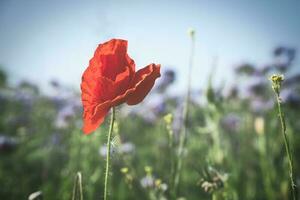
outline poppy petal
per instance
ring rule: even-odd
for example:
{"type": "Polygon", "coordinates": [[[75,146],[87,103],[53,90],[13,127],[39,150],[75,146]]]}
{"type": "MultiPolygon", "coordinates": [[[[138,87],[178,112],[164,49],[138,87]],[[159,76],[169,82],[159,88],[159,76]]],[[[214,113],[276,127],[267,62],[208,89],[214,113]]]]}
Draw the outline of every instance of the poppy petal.
{"type": "Polygon", "coordinates": [[[101,107],[97,107],[96,112],[95,110],[95,115],[91,117],[85,116],[84,119],[83,127],[83,131],[85,134],[89,134],[97,129],[103,122],[105,118],[105,117],[109,111],[110,107],[111,108],[109,104],[107,103],[104,104],[103,103],[101,107]]]}
{"type": "Polygon", "coordinates": [[[103,44],[100,44],[97,49],[94,56],[96,61],[100,67],[101,73],[101,75],[106,77],[112,80],[115,80],[116,76],[120,73],[124,71],[126,66],[128,66],[129,62],[127,52],[127,40],[113,39],[103,44]]]}
{"type": "Polygon", "coordinates": [[[130,68],[128,67],[125,68],[127,69],[123,72],[117,75],[116,79],[114,83],[115,91],[116,96],[120,96],[119,95],[124,93],[129,87],[130,83],[133,78],[133,76],[130,71],[130,68]]]}
{"type": "Polygon", "coordinates": [[[161,76],[160,75],[160,65],[151,64],[136,72],[133,82],[133,86],[134,90],[131,94],[129,94],[126,100],[127,104],[130,105],[134,105],[139,103],[142,101],[152,88],[156,79],[161,76]]]}
{"type": "Polygon", "coordinates": [[[127,40],[113,39],[109,41],[99,45],[96,50],[92,59],[90,60],[89,65],[83,74],[82,78],[81,89],[82,93],[81,95],[83,106],[83,122],[84,120],[83,130],[86,134],[90,133],[103,123],[104,120],[111,107],[117,106],[125,102],[130,105],[136,104],[142,101],[152,88],[156,79],[160,76],[160,65],[151,64],[135,73],[135,62],[131,59],[127,53],[127,40]]]}
{"type": "Polygon", "coordinates": [[[95,130],[99,126],[103,123],[104,119],[108,112],[110,108],[121,104],[126,101],[128,105],[134,105],[142,101],[149,92],[153,86],[156,78],[160,77],[160,65],[151,64],[146,67],[138,71],[135,75],[133,82],[133,87],[129,89],[124,93],[116,97],[112,100],[108,100],[95,106],[93,117],[85,118],[83,131],[87,134],[95,130]]]}
{"type": "Polygon", "coordinates": [[[114,98],[114,86],[112,81],[111,80],[104,77],[99,77],[95,80],[86,79],[84,75],[82,79],[81,88],[82,92],[81,97],[83,105],[83,111],[84,125],[83,129],[85,133],[89,133],[93,128],[98,126],[99,125],[103,122],[105,116],[109,109],[109,107],[106,107],[106,109],[101,108],[101,112],[96,110],[97,105],[101,104],[109,99],[114,98]],[[98,116],[97,120],[92,120],[96,117],[94,116],[98,116]]]}
{"type": "Polygon", "coordinates": [[[113,107],[125,102],[125,99],[129,92],[133,92],[131,91],[125,91],[127,92],[122,95],[118,96],[114,99],[112,100],[108,100],[103,103],[99,104],[100,105],[95,106],[93,116],[89,116],[89,112],[85,115],[83,116],[84,120],[83,130],[85,134],[88,134],[96,130],[103,122],[105,118],[111,107],[113,107]]]}
{"type": "Polygon", "coordinates": [[[126,56],[126,61],[129,67],[131,75],[133,75],[135,72],[135,64],[134,60],[130,58],[128,54],[126,56]]]}

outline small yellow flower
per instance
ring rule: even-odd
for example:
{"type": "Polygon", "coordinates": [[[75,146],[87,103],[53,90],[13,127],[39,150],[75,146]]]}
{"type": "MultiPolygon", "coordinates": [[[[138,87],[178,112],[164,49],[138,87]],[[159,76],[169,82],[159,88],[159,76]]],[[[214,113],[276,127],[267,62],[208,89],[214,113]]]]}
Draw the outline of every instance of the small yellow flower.
{"type": "Polygon", "coordinates": [[[152,167],[148,166],[145,166],[144,169],[147,174],[151,174],[152,172],[152,167]]]}
{"type": "Polygon", "coordinates": [[[122,167],[120,171],[124,174],[128,173],[129,169],[127,167],[123,167],[123,169],[122,167]]]}
{"type": "Polygon", "coordinates": [[[275,74],[271,76],[270,79],[271,81],[275,83],[279,83],[283,81],[284,79],[284,75],[281,75],[275,74]]]}
{"type": "Polygon", "coordinates": [[[166,124],[171,124],[173,121],[173,115],[170,113],[164,116],[164,120],[166,124]]]}
{"type": "Polygon", "coordinates": [[[155,186],[158,187],[160,186],[162,182],[161,179],[156,179],[155,182],[155,186]]]}
{"type": "Polygon", "coordinates": [[[271,76],[270,79],[272,82],[272,87],[276,94],[279,96],[281,86],[283,79],[284,81],[284,76],[282,75],[275,74],[271,76]]]}

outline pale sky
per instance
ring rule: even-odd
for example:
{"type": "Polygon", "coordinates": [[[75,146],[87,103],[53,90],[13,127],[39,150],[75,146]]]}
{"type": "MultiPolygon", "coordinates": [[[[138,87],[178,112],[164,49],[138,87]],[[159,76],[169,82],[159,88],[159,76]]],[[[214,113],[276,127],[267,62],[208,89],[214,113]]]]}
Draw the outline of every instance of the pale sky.
{"type": "MultiPolygon", "coordinates": [[[[136,62],[138,69],[152,62],[161,63],[163,67],[172,67],[176,70],[178,79],[175,86],[177,91],[183,90],[186,82],[190,40],[187,33],[188,28],[194,28],[196,32],[196,50],[192,81],[193,88],[203,88],[207,80],[211,67],[212,60],[217,56],[219,61],[215,79],[221,81],[232,82],[231,74],[234,66],[245,61],[251,62],[258,65],[264,65],[271,61],[273,48],[279,45],[287,45],[300,49],[300,0],[254,0],[250,1],[242,0],[225,0],[172,1],[112,0],[108,1],[50,0],[46,1],[34,0],[0,0],[0,63],[8,73],[12,83],[25,79],[38,83],[41,87],[45,87],[51,79],[55,78],[74,88],[79,89],[81,75],[98,44],[113,38],[121,38],[129,41],[129,54],[136,62]]],[[[300,64],[299,58],[295,64],[300,64]]]]}

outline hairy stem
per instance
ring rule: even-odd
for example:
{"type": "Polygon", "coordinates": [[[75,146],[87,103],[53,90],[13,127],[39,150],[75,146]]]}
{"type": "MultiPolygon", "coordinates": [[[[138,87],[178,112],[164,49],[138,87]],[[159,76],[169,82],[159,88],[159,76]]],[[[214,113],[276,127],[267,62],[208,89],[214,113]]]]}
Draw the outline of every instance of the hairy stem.
{"type": "Polygon", "coordinates": [[[289,168],[289,172],[291,185],[292,191],[293,200],[296,200],[295,188],[293,170],[293,163],[291,151],[288,139],[286,132],[286,125],[284,115],[281,108],[281,102],[280,95],[279,91],[275,91],[277,104],[278,110],[278,112],[280,120],[282,131],[282,133],[284,141],[286,153],[288,158],[289,168]]]}
{"type": "Polygon", "coordinates": [[[110,126],[108,135],[107,140],[107,146],[106,163],[105,175],[104,192],[104,200],[108,200],[108,183],[110,164],[111,146],[111,141],[113,129],[115,118],[115,107],[113,107],[112,110],[110,126]]]}

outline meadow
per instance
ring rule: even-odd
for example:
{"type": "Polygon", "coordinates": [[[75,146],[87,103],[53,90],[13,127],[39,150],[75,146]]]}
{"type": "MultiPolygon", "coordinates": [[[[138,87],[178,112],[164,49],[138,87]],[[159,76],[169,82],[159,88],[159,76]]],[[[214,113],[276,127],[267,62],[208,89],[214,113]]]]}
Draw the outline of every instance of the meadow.
{"type": "MultiPolygon", "coordinates": [[[[136,106],[120,105],[116,110],[116,120],[112,142],[112,155],[109,194],[110,199],[121,200],[143,199],[156,200],[176,199],[185,200],[211,199],[216,200],[285,200],[292,199],[289,172],[289,163],[282,134],[282,128],[279,120],[275,94],[269,76],[274,73],[286,75],[279,92],[293,160],[294,178],[299,199],[300,171],[300,111],[300,74],[292,72],[296,51],[288,47],[277,47],[271,55],[274,62],[263,67],[251,65],[246,62],[235,68],[234,74],[235,82],[230,88],[215,87],[213,73],[207,78],[207,88],[189,90],[189,98],[185,99],[186,94],[171,94],[167,92],[179,75],[173,69],[162,68],[162,75],[151,92],[141,104],[136,106]],[[182,140],[183,128],[187,137],[182,140]],[[188,115],[184,115],[185,108],[189,110],[188,115]]],[[[82,131],[82,106],[79,92],[65,86],[55,79],[49,83],[56,95],[45,95],[37,85],[27,80],[22,81],[17,85],[10,85],[6,71],[1,69],[0,78],[0,200],[33,199],[59,200],[66,199],[102,199],[103,195],[107,132],[109,127],[109,116],[105,121],[93,134],[84,135],[82,131]]]]}

